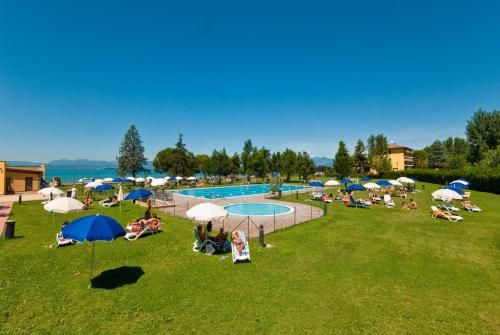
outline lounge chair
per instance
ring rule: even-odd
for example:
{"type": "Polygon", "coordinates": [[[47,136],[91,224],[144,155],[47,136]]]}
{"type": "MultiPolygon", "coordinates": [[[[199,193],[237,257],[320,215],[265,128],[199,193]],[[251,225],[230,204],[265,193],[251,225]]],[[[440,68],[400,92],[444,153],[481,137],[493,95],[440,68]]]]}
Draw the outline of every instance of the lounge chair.
{"type": "Polygon", "coordinates": [[[354,199],[351,195],[350,197],[350,202],[349,206],[353,206],[357,208],[358,207],[367,208],[371,206],[371,202],[365,202],[354,199]]]}
{"type": "Polygon", "coordinates": [[[142,236],[148,234],[156,234],[158,231],[158,229],[152,229],[151,227],[147,226],[146,226],[138,232],[137,231],[133,231],[127,232],[125,236],[123,237],[129,241],[134,241],[141,237],[142,236]]]}
{"type": "Polygon", "coordinates": [[[382,199],[380,197],[376,196],[370,196],[371,201],[374,203],[378,203],[382,201],[382,199]]]}
{"type": "Polygon", "coordinates": [[[104,207],[106,208],[115,207],[113,206],[117,206],[121,203],[119,201],[113,202],[106,202],[106,200],[101,200],[103,201],[99,201],[99,204],[104,207]]]}
{"type": "Polygon", "coordinates": [[[196,252],[203,252],[209,254],[220,253],[229,251],[230,246],[230,242],[226,240],[224,246],[214,241],[209,239],[205,240],[202,240],[198,233],[197,229],[193,229],[193,233],[195,238],[193,245],[192,250],[196,252]]]}
{"type": "Polygon", "coordinates": [[[314,200],[322,200],[323,194],[324,196],[323,192],[312,192],[311,194],[313,198],[311,199],[314,200]]]}
{"type": "Polygon", "coordinates": [[[460,209],[451,204],[448,204],[444,203],[440,205],[439,204],[438,208],[443,210],[453,212],[460,211],[460,209]]]}
{"type": "Polygon", "coordinates": [[[481,212],[481,210],[480,208],[476,206],[471,204],[471,203],[467,201],[468,202],[462,202],[461,204],[463,209],[468,211],[471,212],[481,212]]]}
{"type": "Polygon", "coordinates": [[[58,247],[70,245],[74,244],[78,241],[76,241],[72,239],[68,239],[64,238],[62,234],[61,233],[57,233],[56,236],[56,246],[58,247]]]}
{"type": "Polygon", "coordinates": [[[383,199],[385,204],[387,208],[393,208],[395,207],[395,203],[394,202],[389,194],[384,194],[384,195],[383,199]]]}
{"type": "Polygon", "coordinates": [[[470,198],[471,194],[471,192],[464,192],[464,195],[463,193],[462,198],[470,198]]]}
{"type": "Polygon", "coordinates": [[[249,262],[250,260],[250,252],[248,243],[245,237],[245,233],[242,231],[232,232],[232,240],[231,244],[232,254],[233,263],[244,262],[249,262]],[[235,233],[237,233],[239,239],[243,245],[243,249],[240,254],[237,248],[236,244],[234,242],[235,237],[235,233]]]}
{"type": "Polygon", "coordinates": [[[463,219],[461,216],[455,215],[447,211],[442,211],[435,206],[431,206],[432,212],[432,218],[443,218],[453,222],[457,222],[463,220],[463,219]]]}

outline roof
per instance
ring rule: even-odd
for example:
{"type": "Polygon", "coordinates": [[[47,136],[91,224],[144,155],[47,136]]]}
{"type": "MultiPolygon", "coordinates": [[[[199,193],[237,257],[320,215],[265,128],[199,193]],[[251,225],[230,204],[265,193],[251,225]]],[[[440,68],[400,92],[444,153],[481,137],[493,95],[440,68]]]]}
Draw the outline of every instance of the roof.
{"type": "Polygon", "coordinates": [[[389,145],[388,143],[388,148],[390,149],[403,148],[412,149],[406,146],[403,146],[396,143],[390,143],[389,145]]]}

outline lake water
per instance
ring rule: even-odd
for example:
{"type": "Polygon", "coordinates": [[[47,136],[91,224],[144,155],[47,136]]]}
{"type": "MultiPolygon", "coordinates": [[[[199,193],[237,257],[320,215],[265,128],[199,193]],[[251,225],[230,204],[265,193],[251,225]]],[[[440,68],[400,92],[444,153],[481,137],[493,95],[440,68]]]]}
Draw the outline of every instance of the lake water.
{"type": "MultiPolygon", "coordinates": [[[[46,181],[50,181],[53,177],[57,177],[61,178],[62,182],[67,183],[77,182],[80,178],[93,178],[97,179],[112,178],[120,177],[117,174],[116,169],[111,168],[99,169],[60,169],[46,168],[46,181]]],[[[155,177],[162,177],[166,175],[153,172],[151,172],[146,174],[142,173],[137,175],[143,177],[147,175],[155,177]]]]}

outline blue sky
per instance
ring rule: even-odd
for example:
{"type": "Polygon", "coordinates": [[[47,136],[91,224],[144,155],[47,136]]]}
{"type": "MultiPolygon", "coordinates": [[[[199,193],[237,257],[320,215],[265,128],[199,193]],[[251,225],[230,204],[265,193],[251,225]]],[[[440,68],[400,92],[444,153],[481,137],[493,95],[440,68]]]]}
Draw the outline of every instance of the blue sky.
{"type": "Polygon", "coordinates": [[[287,147],[316,155],[332,157],[341,138],[352,148],[358,138],[366,139],[370,134],[383,132],[390,140],[416,148],[450,136],[463,136],[467,119],[479,108],[500,109],[500,1],[301,1],[181,1],[177,2],[99,1],[0,1],[0,159],[43,161],[62,158],[115,159],[122,136],[130,124],[136,124],[143,138],[148,158],[153,158],[158,150],[175,143],[178,133],[184,133],[189,149],[197,153],[225,147],[231,152],[240,151],[244,140],[250,137],[256,145],[282,150],[287,147]]]}

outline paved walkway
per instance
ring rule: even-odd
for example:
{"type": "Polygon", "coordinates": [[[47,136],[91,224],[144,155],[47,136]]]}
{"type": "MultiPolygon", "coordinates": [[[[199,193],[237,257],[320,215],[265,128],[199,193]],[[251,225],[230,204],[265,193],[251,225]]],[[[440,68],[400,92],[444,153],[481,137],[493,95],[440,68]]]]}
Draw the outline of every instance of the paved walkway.
{"type": "Polygon", "coordinates": [[[4,202],[0,202],[0,236],[3,236],[4,225],[6,221],[7,221],[12,208],[13,203],[9,202],[8,203],[4,202]]]}
{"type": "Polygon", "coordinates": [[[323,215],[323,210],[315,206],[288,202],[269,199],[270,195],[266,194],[227,198],[229,199],[206,200],[208,199],[189,197],[174,193],[175,207],[164,208],[163,211],[169,214],[186,218],[185,212],[197,204],[209,201],[218,205],[222,206],[239,203],[272,203],[284,205],[294,208],[293,212],[288,214],[273,216],[253,216],[249,219],[244,216],[229,215],[223,222],[214,222],[214,232],[223,226],[225,230],[232,230],[236,229],[245,231],[250,237],[254,237],[258,236],[258,226],[263,224],[265,234],[320,217],[323,215]]]}

